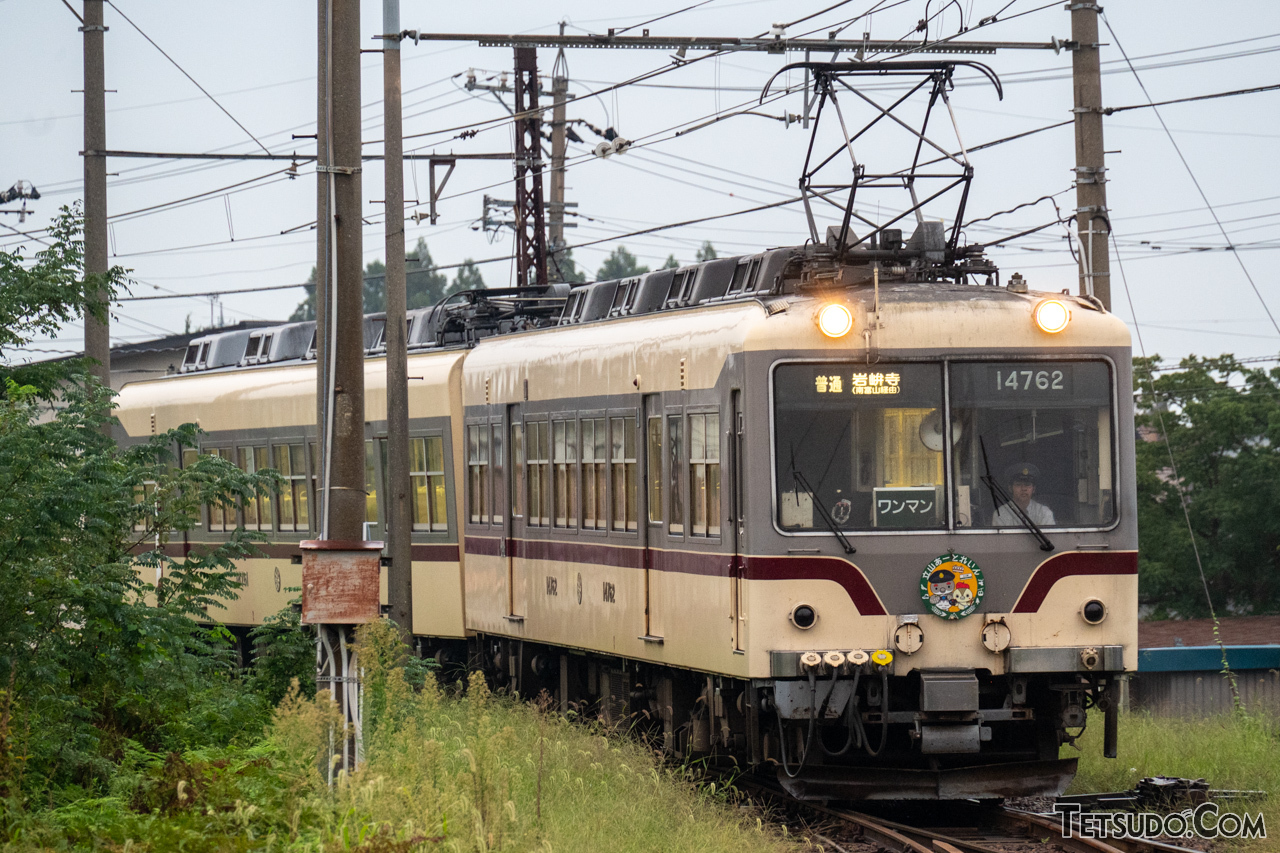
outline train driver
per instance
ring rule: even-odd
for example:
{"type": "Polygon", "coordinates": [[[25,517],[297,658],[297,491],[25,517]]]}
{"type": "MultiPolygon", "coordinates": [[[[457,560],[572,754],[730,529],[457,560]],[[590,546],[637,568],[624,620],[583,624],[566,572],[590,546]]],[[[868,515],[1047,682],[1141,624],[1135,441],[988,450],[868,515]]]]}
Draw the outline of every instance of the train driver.
{"type": "Polygon", "coordinates": [[[998,508],[993,515],[992,526],[1020,526],[1022,523],[1012,505],[1014,504],[1037,526],[1050,526],[1055,524],[1054,514],[1050,508],[1034,500],[1036,481],[1040,475],[1039,467],[1030,463],[1019,463],[1006,471],[1006,479],[1012,499],[998,508]]]}

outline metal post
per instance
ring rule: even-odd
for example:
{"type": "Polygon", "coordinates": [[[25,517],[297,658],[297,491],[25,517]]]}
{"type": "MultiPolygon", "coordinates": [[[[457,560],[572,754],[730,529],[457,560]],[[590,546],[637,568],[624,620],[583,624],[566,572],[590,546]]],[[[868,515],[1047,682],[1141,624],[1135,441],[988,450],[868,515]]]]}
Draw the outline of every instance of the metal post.
{"type": "MultiPolygon", "coordinates": [[[[553,110],[552,116],[550,194],[548,233],[549,277],[559,281],[563,280],[560,264],[566,242],[564,237],[565,193],[565,160],[567,144],[566,121],[566,106],[568,95],[567,63],[562,49],[557,56],[553,69],[552,86],[553,110]]],[[[561,35],[565,25],[561,23],[561,35]]]]}
{"type": "Polygon", "coordinates": [[[1077,223],[1081,246],[1080,271],[1080,291],[1082,295],[1093,295],[1109,310],[1111,306],[1108,241],[1110,233],[1109,214],[1106,201],[1104,144],[1098,24],[1099,5],[1087,2],[1075,2],[1067,6],[1071,14],[1072,40],[1074,44],[1073,67],[1074,114],[1076,162],[1077,223]]]}
{"type": "Polygon", "coordinates": [[[365,481],[362,208],[360,98],[360,0],[327,0],[331,9],[331,165],[328,170],[333,182],[334,297],[328,321],[328,343],[332,346],[329,425],[333,435],[327,437],[329,453],[324,463],[330,475],[321,539],[362,542],[365,516],[365,481]]]}
{"type": "MultiPolygon", "coordinates": [[[[331,175],[325,171],[332,163],[329,150],[329,64],[331,60],[329,39],[328,8],[325,0],[319,0],[318,7],[316,162],[316,250],[315,287],[313,295],[315,318],[316,376],[317,452],[311,455],[312,465],[319,465],[322,449],[326,447],[328,388],[328,352],[327,307],[330,300],[332,279],[330,233],[332,218],[329,208],[329,194],[331,175]]],[[[316,492],[312,516],[316,520],[326,517],[325,490],[319,487],[316,492]]],[[[311,472],[316,483],[322,482],[322,473],[318,470],[311,472]]]]}
{"type": "Polygon", "coordinates": [[[538,108],[538,85],[536,47],[516,47],[515,52],[516,154],[515,165],[516,197],[515,209],[517,287],[548,284],[542,184],[542,149],[541,120],[538,108]]]}
{"type": "Polygon", "coordinates": [[[83,0],[83,52],[84,110],[84,266],[87,286],[84,319],[84,337],[85,355],[93,361],[89,370],[106,386],[110,385],[110,344],[109,321],[106,311],[106,293],[103,284],[108,268],[108,249],[106,157],[98,152],[106,151],[105,100],[105,76],[103,0],[83,0]],[[99,310],[101,317],[93,316],[99,310]]]}
{"type": "Polygon", "coordinates": [[[383,39],[384,107],[385,251],[386,322],[384,338],[386,346],[386,384],[388,462],[385,483],[388,547],[390,566],[387,574],[390,615],[406,639],[412,634],[412,553],[411,544],[412,518],[409,450],[405,242],[403,192],[403,162],[400,29],[399,0],[383,0],[383,33],[391,37],[383,39]]]}

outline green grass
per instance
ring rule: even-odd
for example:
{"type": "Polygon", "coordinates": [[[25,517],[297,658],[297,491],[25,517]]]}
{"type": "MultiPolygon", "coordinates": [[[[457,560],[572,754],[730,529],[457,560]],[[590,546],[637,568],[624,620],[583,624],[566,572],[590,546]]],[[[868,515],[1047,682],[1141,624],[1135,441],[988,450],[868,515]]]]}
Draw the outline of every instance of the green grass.
{"type": "Polygon", "coordinates": [[[363,638],[366,673],[366,764],[330,788],[321,777],[318,746],[326,741],[334,713],[324,694],[314,702],[292,695],[282,703],[264,740],[252,748],[167,756],[141,756],[121,769],[110,796],[78,800],[39,812],[0,803],[0,842],[7,850],[220,851],[276,850],[455,851],[719,851],[776,853],[799,848],[778,830],[737,805],[723,787],[695,784],[690,772],[661,764],[643,745],[588,724],[575,724],[533,706],[490,694],[476,675],[463,695],[444,694],[430,678],[421,691],[408,687],[401,667],[384,663],[397,652],[390,636],[374,633],[363,638]]]}
{"type": "Polygon", "coordinates": [[[1199,718],[1156,717],[1142,713],[1121,714],[1117,759],[1102,758],[1102,715],[1090,714],[1090,727],[1078,742],[1081,752],[1068,747],[1062,750],[1062,757],[1079,757],[1079,774],[1068,793],[1119,791],[1134,788],[1140,778],[1159,775],[1206,779],[1212,789],[1267,791],[1266,799],[1223,804],[1222,808],[1264,813],[1270,840],[1224,848],[1255,851],[1280,849],[1280,755],[1280,718],[1262,713],[1236,714],[1199,718]]]}

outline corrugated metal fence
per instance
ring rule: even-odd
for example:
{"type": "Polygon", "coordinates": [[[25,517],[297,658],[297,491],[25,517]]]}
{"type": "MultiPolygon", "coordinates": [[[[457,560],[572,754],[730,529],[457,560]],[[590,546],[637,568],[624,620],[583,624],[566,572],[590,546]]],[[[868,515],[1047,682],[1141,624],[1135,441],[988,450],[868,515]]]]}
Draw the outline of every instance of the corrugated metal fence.
{"type": "MultiPolygon", "coordinates": [[[[1222,670],[1222,652],[1217,646],[1144,649],[1140,651],[1138,673],[1130,678],[1128,693],[1129,705],[1132,710],[1167,716],[1206,716],[1230,712],[1233,708],[1233,699],[1229,683],[1222,670]]],[[[1236,680],[1242,703],[1249,709],[1265,710],[1280,714],[1280,645],[1259,646],[1227,646],[1227,661],[1236,680]]]]}

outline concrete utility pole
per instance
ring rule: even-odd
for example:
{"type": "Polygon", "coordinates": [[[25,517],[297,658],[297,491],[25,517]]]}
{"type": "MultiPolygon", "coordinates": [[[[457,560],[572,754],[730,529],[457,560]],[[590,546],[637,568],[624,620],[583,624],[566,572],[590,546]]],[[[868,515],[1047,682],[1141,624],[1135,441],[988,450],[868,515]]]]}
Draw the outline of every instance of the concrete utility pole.
{"type": "Polygon", "coordinates": [[[1076,2],[1067,6],[1071,14],[1072,40],[1075,46],[1073,57],[1074,124],[1075,130],[1077,221],[1081,248],[1080,267],[1080,291],[1082,295],[1093,295],[1110,311],[1111,293],[1109,270],[1109,247],[1110,225],[1106,197],[1106,186],[1098,20],[1100,8],[1096,3],[1076,2]]]}
{"type": "Polygon", "coordinates": [[[383,0],[384,129],[385,235],[385,296],[386,392],[388,461],[385,484],[387,533],[390,564],[388,571],[388,598],[392,619],[406,638],[411,637],[412,553],[412,519],[409,439],[405,243],[403,189],[403,163],[401,67],[399,0],[383,0]]]}
{"type": "Polygon", "coordinates": [[[330,428],[326,503],[322,539],[356,542],[362,540],[365,504],[363,293],[360,64],[360,0],[326,0],[332,9],[330,84],[332,99],[330,110],[331,165],[326,168],[332,180],[334,258],[333,309],[327,317],[328,342],[332,347],[331,411],[328,416],[330,428]]]}
{"type": "MultiPolygon", "coordinates": [[[[564,236],[565,193],[565,158],[567,145],[566,122],[566,105],[568,98],[567,62],[562,48],[556,57],[552,74],[552,97],[553,103],[551,141],[550,201],[548,212],[548,277],[558,281],[563,281],[563,274],[560,267],[566,242],[564,236]]],[[[565,24],[561,23],[561,32],[563,36],[565,24]]]]}
{"type": "Polygon", "coordinates": [[[110,339],[106,289],[102,286],[108,269],[106,158],[102,153],[106,148],[105,105],[105,76],[103,0],[83,0],[83,62],[84,92],[84,267],[87,282],[99,285],[87,290],[84,317],[84,355],[96,362],[90,369],[103,385],[110,387],[110,339]],[[101,319],[94,316],[93,311],[101,309],[101,319]]]}

